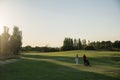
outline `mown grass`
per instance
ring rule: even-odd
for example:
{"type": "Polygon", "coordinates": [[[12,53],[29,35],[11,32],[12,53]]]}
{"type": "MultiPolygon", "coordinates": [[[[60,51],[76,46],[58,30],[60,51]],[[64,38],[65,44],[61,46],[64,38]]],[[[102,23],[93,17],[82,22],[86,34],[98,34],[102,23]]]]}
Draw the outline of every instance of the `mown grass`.
{"type": "Polygon", "coordinates": [[[120,52],[101,51],[66,51],[64,52],[44,53],[24,53],[21,55],[21,59],[14,63],[7,64],[3,65],[0,65],[0,80],[120,80],[119,75],[120,77],[120,52]],[[90,60],[91,66],[84,66],[83,63],[82,58],[83,54],[86,54],[89,60],[90,60]],[[76,65],[74,59],[76,54],[80,55],[79,56],[79,65],[76,65]]]}

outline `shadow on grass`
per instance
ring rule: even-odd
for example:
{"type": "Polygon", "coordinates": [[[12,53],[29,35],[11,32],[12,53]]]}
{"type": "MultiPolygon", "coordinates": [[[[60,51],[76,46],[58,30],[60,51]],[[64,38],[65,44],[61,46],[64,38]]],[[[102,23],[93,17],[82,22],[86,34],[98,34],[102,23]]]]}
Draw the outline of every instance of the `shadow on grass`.
{"type": "MultiPolygon", "coordinates": [[[[110,56],[112,57],[108,56],[109,57],[105,56],[107,57],[88,57],[88,58],[90,61],[91,65],[100,65],[98,64],[103,65],[116,66],[120,67],[120,56],[110,56]]],[[[22,54],[22,57],[28,57],[32,58],[45,59],[53,59],[59,61],[61,61],[69,63],[75,63],[75,57],[71,57],[61,56],[52,56],[40,55],[36,55],[26,54],[22,54]]],[[[79,57],[79,64],[83,64],[83,62],[82,57],[79,57]]]]}
{"type": "MultiPolygon", "coordinates": [[[[104,75],[92,72],[89,72],[76,69],[61,65],[53,63],[52,63],[49,61],[44,61],[37,59],[38,58],[40,57],[37,57],[36,59],[22,59],[18,62],[5,65],[2,68],[2,70],[0,70],[0,79],[3,80],[119,80],[118,78],[114,78],[109,76],[104,75]]],[[[43,57],[44,59],[44,56],[43,57]]]]}

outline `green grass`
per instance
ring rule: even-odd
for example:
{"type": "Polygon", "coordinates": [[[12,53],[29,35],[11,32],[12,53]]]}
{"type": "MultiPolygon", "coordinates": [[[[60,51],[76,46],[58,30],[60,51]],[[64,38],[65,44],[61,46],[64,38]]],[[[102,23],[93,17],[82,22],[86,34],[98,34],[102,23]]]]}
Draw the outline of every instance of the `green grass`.
{"type": "Polygon", "coordinates": [[[65,52],[44,53],[24,53],[21,55],[21,59],[14,63],[7,64],[3,65],[0,65],[0,80],[120,80],[119,75],[120,77],[120,52],[101,51],[100,51],[67,51],[65,52]],[[82,58],[83,54],[86,54],[89,60],[90,60],[91,66],[84,66],[83,63],[82,58]],[[79,56],[79,65],[75,65],[75,63],[74,59],[76,54],[80,55],[79,56]]]}

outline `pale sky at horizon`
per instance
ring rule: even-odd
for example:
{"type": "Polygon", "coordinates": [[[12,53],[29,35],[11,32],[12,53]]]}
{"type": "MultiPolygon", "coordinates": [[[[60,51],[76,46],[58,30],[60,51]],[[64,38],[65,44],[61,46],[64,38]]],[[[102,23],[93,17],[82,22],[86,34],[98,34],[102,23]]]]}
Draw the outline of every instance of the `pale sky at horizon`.
{"type": "Polygon", "coordinates": [[[7,26],[10,28],[10,32],[12,32],[12,29],[14,25],[18,26],[22,31],[23,35],[23,46],[27,45],[36,46],[44,46],[46,45],[52,47],[57,47],[62,46],[62,43],[65,37],[77,38],[93,41],[112,40],[110,41],[120,40],[120,0],[0,0],[0,34],[3,26],[7,26]]]}

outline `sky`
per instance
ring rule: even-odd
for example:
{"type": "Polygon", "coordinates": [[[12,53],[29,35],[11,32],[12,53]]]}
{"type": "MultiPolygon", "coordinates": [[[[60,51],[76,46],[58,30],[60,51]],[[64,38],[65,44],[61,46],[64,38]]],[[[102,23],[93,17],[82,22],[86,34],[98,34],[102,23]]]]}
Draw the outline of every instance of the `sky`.
{"type": "Polygon", "coordinates": [[[10,34],[12,34],[12,30],[14,26],[18,26],[22,33],[23,38],[22,43],[23,41],[23,46],[29,45],[34,46],[41,46],[58,47],[62,46],[64,38],[67,37],[76,38],[76,39],[80,38],[81,40],[84,39],[92,41],[101,41],[105,40],[105,41],[109,40],[113,41],[118,40],[120,40],[120,0],[0,0],[0,32],[1,34],[3,30],[3,26],[8,26],[10,29],[10,34]]]}

